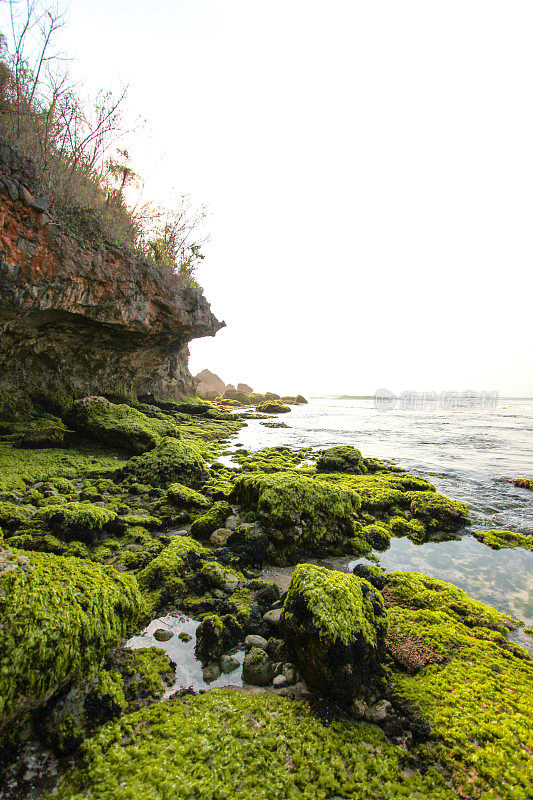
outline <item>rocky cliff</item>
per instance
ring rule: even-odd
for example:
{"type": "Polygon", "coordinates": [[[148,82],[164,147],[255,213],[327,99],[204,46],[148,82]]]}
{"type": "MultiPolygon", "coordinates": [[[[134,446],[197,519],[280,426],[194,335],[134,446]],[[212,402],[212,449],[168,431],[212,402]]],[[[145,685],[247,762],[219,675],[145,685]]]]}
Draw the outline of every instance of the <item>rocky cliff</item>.
{"type": "Polygon", "coordinates": [[[39,197],[39,182],[32,164],[0,141],[0,390],[55,390],[59,387],[71,389],[76,395],[130,393],[166,397],[194,393],[196,384],[188,369],[188,342],[195,338],[214,335],[224,324],[215,319],[204,296],[195,290],[181,288],[175,276],[162,272],[149,261],[110,245],[87,220],[71,231],[59,225],[45,199],[39,197]]]}

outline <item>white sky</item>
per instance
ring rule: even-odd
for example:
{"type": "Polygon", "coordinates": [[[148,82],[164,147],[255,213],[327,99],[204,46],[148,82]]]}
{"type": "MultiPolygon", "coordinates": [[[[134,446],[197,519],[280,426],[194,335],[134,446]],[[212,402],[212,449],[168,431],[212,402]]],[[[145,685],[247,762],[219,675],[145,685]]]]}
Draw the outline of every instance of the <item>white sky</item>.
{"type": "Polygon", "coordinates": [[[129,83],[129,108],[147,119],[149,132],[132,151],[136,167],[145,174],[149,196],[167,199],[174,188],[209,206],[211,239],[199,278],[217,316],[229,325],[214,338],[191,342],[193,373],[207,366],[229,382],[245,381],[260,391],[370,394],[378,387],[400,390],[499,390],[501,394],[533,395],[532,320],[533,102],[533,3],[456,0],[410,2],[310,0],[72,0],[64,45],[88,88],[129,83]]]}

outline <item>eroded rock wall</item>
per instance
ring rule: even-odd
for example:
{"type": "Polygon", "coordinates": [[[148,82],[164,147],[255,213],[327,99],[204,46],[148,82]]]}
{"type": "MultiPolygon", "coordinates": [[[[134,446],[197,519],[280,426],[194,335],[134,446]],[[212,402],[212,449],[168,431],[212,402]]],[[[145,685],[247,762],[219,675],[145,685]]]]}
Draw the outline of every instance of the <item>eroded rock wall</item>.
{"type": "Polygon", "coordinates": [[[58,386],[71,389],[78,395],[133,392],[163,397],[195,393],[196,381],[188,371],[188,342],[195,338],[214,335],[224,324],[215,318],[205,297],[194,289],[180,287],[177,277],[159,269],[147,260],[111,245],[94,232],[69,232],[59,225],[46,200],[38,197],[38,182],[31,164],[0,141],[0,389],[33,390],[57,390],[58,386]]]}

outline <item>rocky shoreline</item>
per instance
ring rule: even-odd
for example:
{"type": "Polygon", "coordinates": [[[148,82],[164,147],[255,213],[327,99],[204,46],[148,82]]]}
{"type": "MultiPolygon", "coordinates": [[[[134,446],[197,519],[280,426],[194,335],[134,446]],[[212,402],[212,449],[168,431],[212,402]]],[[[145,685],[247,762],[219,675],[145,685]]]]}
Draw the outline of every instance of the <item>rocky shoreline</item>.
{"type": "MultiPolygon", "coordinates": [[[[0,784],[2,798],[42,797],[49,791],[62,798],[160,797],[180,786],[181,796],[336,797],[526,797],[531,782],[530,735],[533,660],[506,636],[517,622],[473,600],[456,587],[417,573],[385,572],[372,565],[372,552],[387,549],[392,536],[406,536],[419,543],[469,525],[468,508],[437,493],[432,484],[387,462],[363,456],[356,448],[234,450],[231,467],[218,460],[249,414],[244,401],[234,408],[193,398],[178,401],[114,403],[96,396],[59,405],[54,398],[26,399],[4,391],[0,416],[0,523],[3,533],[0,567],[0,620],[3,643],[1,682],[3,763],[8,765],[0,784]],[[236,687],[196,691],[185,685],[161,703],[175,679],[175,667],[163,648],[168,634],[161,628],[161,647],[129,648],[125,643],[153,620],[178,612],[195,621],[195,651],[206,687],[224,674],[236,687]],[[308,560],[347,553],[368,558],[349,575],[304,563],[308,560]],[[260,575],[266,564],[298,564],[286,593],[260,575]],[[52,430],[61,433],[43,441],[35,433],[52,430]]],[[[522,546],[496,532],[500,546],[522,546]]],[[[179,634],[173,652],[191,644],[179,634]]]]}

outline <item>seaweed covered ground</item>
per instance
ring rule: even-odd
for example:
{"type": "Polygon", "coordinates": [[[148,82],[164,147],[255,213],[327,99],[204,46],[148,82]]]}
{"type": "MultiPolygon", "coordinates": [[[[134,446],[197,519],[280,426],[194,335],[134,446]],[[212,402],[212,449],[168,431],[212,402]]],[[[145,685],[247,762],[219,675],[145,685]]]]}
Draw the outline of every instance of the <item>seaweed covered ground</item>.
{"type": "MultiPolygon", "coordinates": [[[[5,768],[0,781],[0,798],[45,797],[49,791],[62,798],[341,798],[526,798],[531,796],[533,660],[507,637],[518,622],[474,601],[458,588],[418,573],[385,572],[372,565],[373,552],[387,550],[392,537],[407,537],[417,544],[461,531],[471,523],[466,505],[440,495],[429,481],[347,446],[318,451],[277,447],[251,453],[238,447],[229,466],[221,461],[229,440],[246,422],[238,398],[218,403],[192,399],[162,403],[92,397],[74,401],[66,396],[23,398],[4,394],[0,399],[0,744],[5,768]],[[197,694],[184,687],[162,702],[175,680],[175,666],[162,648],[129,649],[124,643],[153,620],[178,611],[197,622],[195,650],[207,683],[223,673],[235,674],[238,686],[197,694]],[[300,562],[343,554],[367,558],[349,576],[300,562]],[[287,593],[260,577],[263,564],[298,565],[287,593]],[[237,680],[237,651],[245,651],[242,673],[237,680]]],[[[530,537],[507,530],[473,534],[490,547],[530,547],[530,537]]],[[[259,413],[280,411],[259,406],[259,413]]]]}

